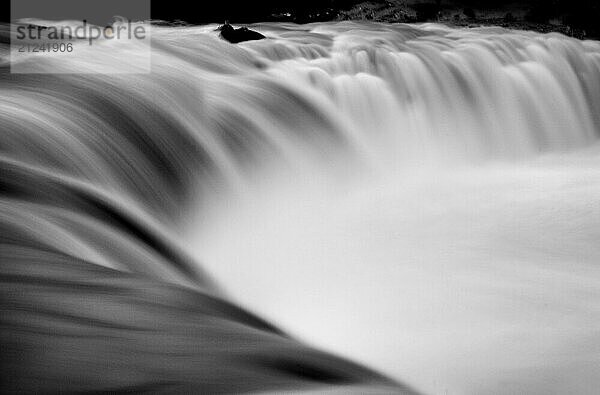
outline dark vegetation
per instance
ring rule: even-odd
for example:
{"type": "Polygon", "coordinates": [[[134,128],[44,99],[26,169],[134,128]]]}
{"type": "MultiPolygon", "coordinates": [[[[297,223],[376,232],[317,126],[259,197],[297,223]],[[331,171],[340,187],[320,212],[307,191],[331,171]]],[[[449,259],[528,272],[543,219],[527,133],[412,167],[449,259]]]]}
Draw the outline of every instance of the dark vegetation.
{"type": "Polygon", "coordinates": [[[206,2],[183,0],[153,0],[152,5],[153,18],[172,21],[177,20],[184,20],[190,23],[221,23],[228,19],[233,23],[248,23],[262,21],[290,21],[302,23],[331,20],[335,19],[339,11],[350,8],[359,1],[347,0],[259,0],[248,2],[230,2],[226,1],[206,2]]]}
{"type": "Polygon", "coordinates": [[[557,31],[577,37],[600,38],[600,0],[528,0],[514,1],[492,0],[392,0],[383,1],[377,0],[361,1],[345,10],[339,10],[338,19],[367,19],[385,22],[428,22],[432,21],[463,26],[498,25],[511,28],[536,30],[544,32],[557,31]]]}
{"type": "Polygon", "coordinates": [[[545,31],[557,31],[577,36],[600,37],[600,1],[596,0],[394,0],[259,0],[232,5],[228,2],[205,2],[199,7],[197,2],[179,1],[153,0],[153,18],[170,21],[183,20],[189,23],[221,23],[226,20],[239,24],[263,21],[285,21],[301,23],[348,19],[353,20],[371,20],[385,22],[414,22],[437,21],[444,23],[463,25],[474,25],[483,24],[502,25],[507,27],[545,31]]]}
{"type": "MultiPolygon", "coordinates": [[[[357,20],[364,19],[385,22],[414,22],[437,21],[444,23],[463,25],[489,24],[517,28],[545,31],[558,31],[568,34],[593,38],[600,38],[600,0],[260,0],[232,3],[227,1],[207,2],[184,0],[152,0],[152,15],[154,19],[169,21],[184,21],[191,24],[214,23],[223,23],[226,19],[237,25],[263,21],[284,21],[302,23],[348,19],[357,20]]],[[[9,21],[9,2],[4,2],[2,9],[3,19],[9,21]]]]}

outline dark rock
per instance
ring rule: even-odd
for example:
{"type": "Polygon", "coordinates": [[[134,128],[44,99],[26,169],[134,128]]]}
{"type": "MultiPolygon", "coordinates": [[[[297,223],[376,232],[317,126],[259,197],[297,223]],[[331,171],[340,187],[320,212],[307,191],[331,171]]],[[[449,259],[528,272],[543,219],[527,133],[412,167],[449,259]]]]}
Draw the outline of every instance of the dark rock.
{"type": "Polygon", "coordinates": [[[221,39],[222,38],[232,43],[238,43],[246,41],[259,40],[267,38],[260,33],[249,29],[247,27],[243,27],[236,29],[233,26],[226,22],[225,24],[219,27],[221,39]]]}

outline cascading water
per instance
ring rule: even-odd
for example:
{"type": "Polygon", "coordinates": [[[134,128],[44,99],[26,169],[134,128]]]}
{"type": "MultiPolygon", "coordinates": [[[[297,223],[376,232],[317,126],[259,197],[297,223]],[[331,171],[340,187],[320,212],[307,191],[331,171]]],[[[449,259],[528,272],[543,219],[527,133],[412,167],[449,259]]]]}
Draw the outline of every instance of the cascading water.
{"type": "Polygon", "coordinates": [[[258,183],[211,208],[213,220],[199,220],[192,241],[198,241],[197,252],[207,267],[240,303],[280,324],[290,332],[325,349],[362,361],[427,393],[593,393],[600,360],[600,337],[594,327],[600,316],[600,249],[595,245],[600,208],[594,197],[600,190],[600,164],[596,142],[600,127],[600,43],[575,41],[562,36],[489,29],[455,30],[429,24],[419,27],[339,24],[310,26],[306,31],[292,26],[260,26],[275,40],[246,44],[240,52],[261,64],[261,72],[235,73],[233,88],[217,91],[211,102],[225,101],[244,119],[224,132],[246,130],[246,136],[261,134],[267,143],[257,143],[260,160],[270,161],[258,183]]]}
{"type": "MultiPolygon", "coordinates": [[[[308,343],[365,364],[428,393],[593,393],[599,383],[600,335],[595,327],[600,317],[600,250],[596,242],[600,220],[600,162],[597,141],[600,130],[600,42],[494,28],[458,30],[436,25],[386,25],[359,23],[305,25],[265,24],[253,26],[269,38],[235,46],[219,39],[214,27],[154,27],[151,75],[1,75],[0,127],[3,245],[38,246],[99,266],[220,295],[222,291],[201,272],[205,270],[232,300],[308,343]]],[[[109,70],[129,60],[110,41],[98,43],[94,51],[109,70]]],[[[50,59],[30,68],[62,67],[50,59]]],[[[21,258],[23,253],[6,250],[7,256],[21,258]]],[[[255,328],[267,325],[246,317],[255,328]]]]}

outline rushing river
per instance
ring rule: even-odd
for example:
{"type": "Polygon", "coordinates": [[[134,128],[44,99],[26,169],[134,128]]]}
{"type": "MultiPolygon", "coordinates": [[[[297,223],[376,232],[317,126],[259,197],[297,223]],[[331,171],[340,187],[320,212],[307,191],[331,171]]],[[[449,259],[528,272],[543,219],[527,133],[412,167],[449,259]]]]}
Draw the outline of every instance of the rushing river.
{"type": "MultiPolygon", "coordinates": [[[[153,28],[152,73],[131,75],[12,75],[5,71],[1,74],[0,125],[0,212],[6,256],[22,258],[24,246],[38,245],[104,268],[213,294],[253,312],[305,343],[362,364],[428,394],[536,393],[541,394],[594,393],[600,384],[600,143],[600,43],[561,36],[487,28],[460,30],[437,25],[385,25],[348,22],[310,25],[260,24],[252,26],[268,39],[232,45],[219,38],[214,26],[153,28]]],[[[128,53],[108,42],[95,45],[99,60],[112,67],[128,63],[128,53]]],[[[22,296],[35,306],[38,292],[22,296]]],[[[31,64],[33,71],[61,64],[31,64]]],[[[29,274],[45,278],[44,265],[29,274]]],[[[76,303],[69,314],[81,314],[76,303]]]]}

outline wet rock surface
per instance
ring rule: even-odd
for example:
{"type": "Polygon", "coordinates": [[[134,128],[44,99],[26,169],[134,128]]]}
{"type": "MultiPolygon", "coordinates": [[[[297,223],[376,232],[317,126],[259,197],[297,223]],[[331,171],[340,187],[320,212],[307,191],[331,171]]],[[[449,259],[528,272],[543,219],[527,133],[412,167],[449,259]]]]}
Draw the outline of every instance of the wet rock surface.
{"type": "Polygon", "coordinates": [[[258,40],[265,39],[266,37],[260,33],[249,29],[246,27],[235,28],[228,23],[226,23],[219,27],[220,33],[220,37],[231,43],[241,43],[239,42],[258,40]]]}

